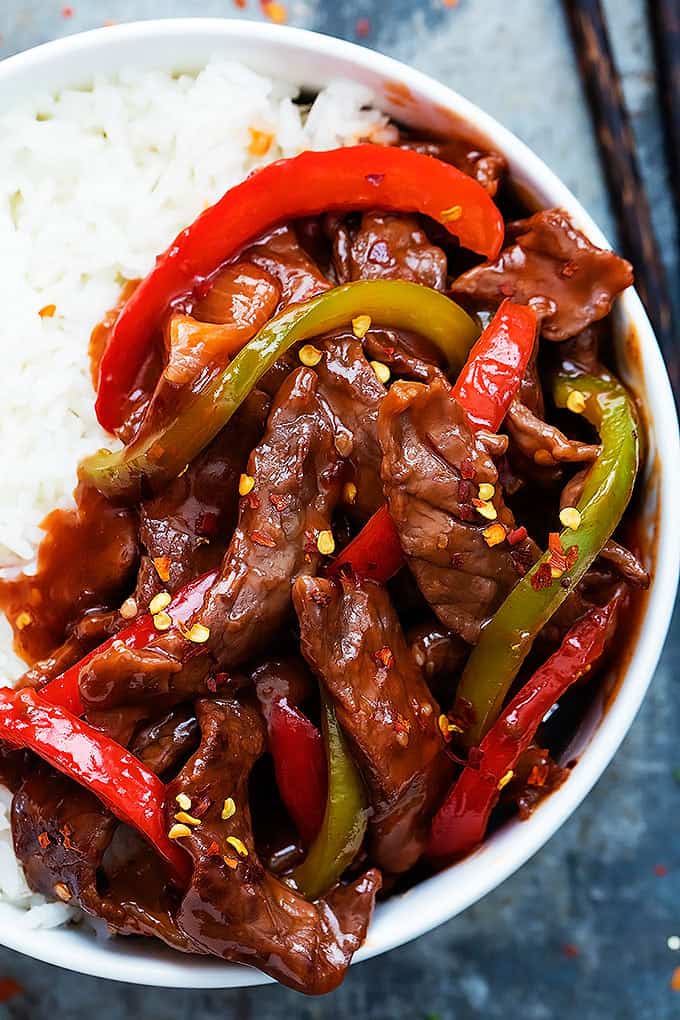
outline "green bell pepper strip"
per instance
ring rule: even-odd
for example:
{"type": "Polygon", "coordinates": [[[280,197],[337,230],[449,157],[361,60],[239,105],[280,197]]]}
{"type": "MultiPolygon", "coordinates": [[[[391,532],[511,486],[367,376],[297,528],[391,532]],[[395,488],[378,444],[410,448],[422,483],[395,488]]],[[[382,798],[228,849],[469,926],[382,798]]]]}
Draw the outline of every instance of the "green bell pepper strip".
{"type": "Polygon", "coordinates": [[[148,489],[155,490],[179,474],[227,423],[249,393],[267,371],[292,345],[346,325],[358,315],[368,315],[375,326],[416,331],[431,341],[443,352],[452,371],[459,371],[479,333],[479,327],[459,306],[439,292],[414,283],[394,280],[353,282],[333,289],[286,310],[271,320],[235,357],[225,369],[207,383],[173,419],[150,432],[142,433],[128,446],[116,453],[104,449],[81,461],[79,479],[91,484],[107,497],[118,500],[135,501],[148,489]]]}
{"type": "Polygon", "coordinates": [[[304,896],[313,901],[335,884],[359,851],[366,830],[368,813],[366,794],[361,775],[350,754],[346,740],[338,724],[334,710],[326,696],[322,693],[322,726],[326,752],[328,776],[328,791],[325,813],[321,827],[308,852],[306,859],[293,873],[295,883],[304,896]]]}
{"type": "Polygon", "coordinates": [[[479,641],[468,659],[456,696],[462,711],[472,719],[461,739],[469,746],[478,744],[498,716],[508,691],[537,635],[581,579],[617,526],[630,499],[639,463],[638,424],[632,401],[621,384],[609,375],[594,377],[568,365],[555,376],[552,395],[558,408],[565,408],[570,394],[580,393],[586,402],[582,413],[600,432],[601,450],[589,473],[577,508],[582,516],[577,530],[564,529],[560,536],[563,548],[576,547],[575,561],[561,578],[552,578],[543,566],[550,563],[552,553],[548,550],[517,584],[483,630],[479,641]]]}

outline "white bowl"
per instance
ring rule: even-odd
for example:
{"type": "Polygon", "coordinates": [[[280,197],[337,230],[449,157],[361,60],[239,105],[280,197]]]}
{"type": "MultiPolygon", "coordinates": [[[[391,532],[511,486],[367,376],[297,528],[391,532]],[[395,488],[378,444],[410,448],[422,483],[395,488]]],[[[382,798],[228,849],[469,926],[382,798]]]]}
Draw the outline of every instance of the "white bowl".
{"type": "MultiPolygon", "coordinates": [[[[52,42],[0,62],[0,108],[25,95],[85,83],[95,74],[128,66],[193,70],[217,54],[233,57],[261,71],[315,89],[338,77],[350,77],[373,88],[380,107],[403,122],[439,132],[460,124],[471,125],[508,158],[514,176],[542,205],[563,207],[596,244],[606,246],[607,240],[572,194],[535,154],[491,117],[448,88],[405,65],[358,46],[310,32],[250,22],[213,19],[182,19],[144,22],[97,30],[52,42]]],[[[497,886],[539,849],[578,806],[608,764],[630,726],[654,672],[671,618],[680,565],[680,534],[672,505],[680,489],[680,440],[671,389],[652,330],[637,295],[629,289],[616,308],[617,345],[625,378],[646,407],[650,444],[645,485],[644,516],[651,542],[656,542],[656,566],[641,630],[613,701],[596,727],[583,726],[578,762],[566,784],[543,802],[527,822],[510,821],[470,857],[378,907],[365,945],[355,959],[367,959],[410,940],[453,917],[497,886]]],[[[86,974],[142,984],[172,987],[219,988],[255,985],[269,980],[257,971],[211,959],[188,957],[150,942],[121,938],[102,941],[85,929],[27,930],[4,913],[0,942],[29,956],[86,974]]]]}

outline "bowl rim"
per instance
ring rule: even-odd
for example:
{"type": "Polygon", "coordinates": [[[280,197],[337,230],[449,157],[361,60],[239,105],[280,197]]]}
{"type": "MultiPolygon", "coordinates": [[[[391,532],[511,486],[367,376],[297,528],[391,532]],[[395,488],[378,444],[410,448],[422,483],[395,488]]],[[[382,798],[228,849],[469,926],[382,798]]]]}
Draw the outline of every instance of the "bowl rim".
{"type": "MultiPolygon", "coordinates": [[[[527,823],[509,822],[471,856],[378,907],[364,947],[355,955],[355,961],[368,959],[411,940],[450,919],[495,888],[535,854],[575,810],[604,771],[630,727],[654,673],[670,623],[680,567],[680,534],[671,516],[671,496],[680,490],[680,439],[672,389],[649,321],[635,291],[630,289],[618,301],[619,334],[634,330],[639,347],[641,377],[650,431],[663,438],[663,460],[657,458],[656,569],[635,648],[629,658],[615,698],[589,740],[567,782],[538,808],[527,823]]],[[[142,67],[158,67],[150,45],[190,40],[203,52],[203,62],[220,53],[220,47],[239,42],[274,51],[286,46],[310,58],[329,58],[387,82],[400,82],[414,95],[470,123],[507,157],[515,175],[546,203],[564,208],[578,225],[598,246],[610,247],[605,237],[569,189],[529,147],[487,113],[445,85],[399,61],[353,43],[297,28],[229,18],[173,18],[131,22],[59,38],[0,61],[0,91],[19,79],[19,94],[41,92],[35,81],[80,58],[91,63],[80,77],[81,82],[96,73],[95,56],[106,55],[117,66],[126,66],[126,45],[144,43],[151,57],[131,62],[142,67]],[[22,90],[21,79],[30,77],[32,85],[22,90]]],[[[5,904],[0,905],[0,943],[31,957],[88,975],[160,987],[225,988],[264,984],[271,980],[253,969],[212,959],[186,956],[165,948],[121,939],[99,940],[83,928],[29,929],[16,922],[19,912],[5,904]]]]}

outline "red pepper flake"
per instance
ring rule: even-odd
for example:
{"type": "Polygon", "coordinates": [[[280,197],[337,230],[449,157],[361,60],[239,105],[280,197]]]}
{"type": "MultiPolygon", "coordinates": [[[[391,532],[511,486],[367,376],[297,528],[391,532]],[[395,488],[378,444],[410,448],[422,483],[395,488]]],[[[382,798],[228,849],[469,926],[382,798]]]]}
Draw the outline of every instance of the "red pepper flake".
{"type": "Polygon", "coordinates": [[[387,646],[384,646],[374,654],[374,659],[378,664],[383,666],[387,669],[391,669],[394,664],[394,657],[391,649],[387,646]]]}
{"type": "Polygon", "coordinates": [[[463,554],[456,552],[451,554],[450,562],[452,569],[456,570],[460,570],[463,565],[463,554]]]}
{"type": "Polygon", "coordinates": [[[532,587],[537,591],[550,587],[553,581],[550,563],[544,562],[539,566],[537,571],[532,575],[531,580],[532,587]]]}
{"type": "Polygon", "coordinates": [[[39,834],[38,838],[38,842],[41,848],[45,849],[49,846],[51,841],[47,832],[45,830],[39,834]]]}
{"type": "Polygon", "coordinates": [[[62,18],[69,19],[74,16],[74,8],[70,6],[64,6],[61,11],[62,18]]]}
{"type": "Polygon", "coordinates": [[[260,0],[261,11],[273,22],[277,24],[284,24],[287,20],[287,11],[285,6],[275,0],[260,0]]]}
{"type": "Polygon", "coordinates": [[[560,534],[557,532],[551,532],[549,535],[548,545],[549,549],[552,553],[556,553],[560,555],[564,555],[564,550],[561,541],[560,534]]]}
{"type": "Polygon", "coordinates": [[[23,993],[24,990],[22,985],[17,982],[13,977],[0,978],[0,1003],[5,1003],[23,993]]]}
{"type": "Polygon", "coordinates": [[[373,173],[365,175],[365,178],[368,183],[374,186],[379,186],[383,181],[385,177],[385,173],[373,173]]]}
{"type": "Polygon", "coordinates": [[[222,856],[220,853],[220,849],[218,844],[216,841],[212,841],[207,850],[207,854],[209,857],[214,856],[222,856]]]}
{"type": "Polygon", "coordinates": [[[467,479],[461,479],[458,483],[458,496],[459,502],[468,503],[472,498],[473,502],[476,497],[472,496],[475,491],[475,487],[471,481],[467,479]]]}
{"type": "Polygon", "coordinates": [[[462,478],[469,480],[475,478],[475,470],[474,465],[470,459],[467,458],[462,460],[459,468],[462,478]]]}
{"type": "Polygon", "coordinates": [[[355,32],[358,37],[367,37],[370,33],[371,27],[370,20],[366,17],[362,17],[357,19],[355,26],[355,32]]]}
{"type": "Polygon", "coordinates": [[[227,681],[229,677],[226,672],[222,672],[212,675],[207,678],[206,685],[208,689],[211,693],[216,693],[218,687],[224,685],[227,681]]]}
{"type": "Polygon", "coordinates": [[[55,315],[56,311],[56,304],[51,303],[42,307],[39,311],[39,316],[42,318],[51,318],[55,315]]]}
{"type": "Polygon", "coordinates": [[[578,270],[578,264],[573,260],[569,260],[564,263],[560,271],[560,275],[564,278],[569,278],[573,277],[578,270]]]}
{"type": "Polygon", "coordinates": [[[549,767],[545,764],[533,766],[527,778],[527,785],[535,787],[541,787],[545,785],[549,772],[549,767]]]}
{"type": "Polygon", "coordinates": [[[570,943],[565,943],[562,947],[562,952],[565,957],[570,958],[574,958],[580,956],[580,951],[579,947],[574,944],[570,943]]]}
{"type": "Polygon", "coordinates": [[[216,535],[218,528],[218,521],[217,514],[213,512],[204,512],[197,518],[196,530],[199,535],[210,537],[216,535]]]}
{"type": "Polygon", "coordinates": [[[63,844],[64,848],[69,850],[73,848],[73,844],[70,838],[73,832],[72,828],[67,822],[60,831],[63,837],[63,844]]]}
{"type": "Polygon", "coordinates": [[[507,533],[507,540],[510,545],[514,546],[525,540],[528,534],[526,527],[520,526],[507,533]]]}
{"type": "Polygon", "coordinates": [[[657,864],[654,868],[654,874],[658,877],[663,877],[667,876],[668,872],[667,867],[662,864],[657,864]]]}
{"type": "Polygon", "coordinates": [[[459,0],[442,0],[443,6],[447,8],[455,8],[458,4],[459,0]]]}
{"type": "Polygon", "coordinates": [[[571,569],[575,564],[578,559],[579,553],[579,547],[575,544],[569,547],[566,551],[565,557],[567,569],[571,569]]]}
{"type": "Polygon", "coordinates": [[[270,502],[278,512],[283,512],[289,504],[291,499],[290,494],[286,494],[270,493],[270,502]]]}
{"type": "Polygon", "coordinates": [[[680,967],[677,967],[673,972],[671,978],[670,986],[672,991],[680,991],[680,967]]]}
{"type": "Polygon", "coordinates": [[[261,546],[268,548],[276,548],[276,541],[270,536],[265,533],[258,530],[250,531],[250,537],[253,542],[261,546]]]}
{"type": "Polygon", "coordinates": [[[153,564],[160,580],[164,582],[168,582],[170,575],[170,571],[171,561],[169,556],[162,556],[153,558],[153,564]]]}
{"type": "Polygon", "coordinates": [[[247,0],[233,0],[234,6],[238,8],[239,9],[245,9],[246,7],[247,0]]]}
{"type": "Polygon", "coordinates": [[[198,818],[202,818],[212,803],[211,799],[206,794],[195,803],[192,804],[191,814],[198,818]]]}

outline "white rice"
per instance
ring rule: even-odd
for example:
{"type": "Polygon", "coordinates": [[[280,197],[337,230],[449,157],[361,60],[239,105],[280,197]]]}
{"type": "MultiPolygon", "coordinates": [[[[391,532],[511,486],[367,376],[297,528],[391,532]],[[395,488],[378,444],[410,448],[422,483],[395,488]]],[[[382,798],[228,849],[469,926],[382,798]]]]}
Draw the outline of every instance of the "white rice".
{"type": "MultiPolygon", "coordinates": [[[[110,441],[95,420],[87,352],[90,329],[116,300],[123,280],[146,275],[156,257],[188,222],[258,165],[308,149],[326,149],[363,140],[391,140],[387,118],[370,106],[374,96],[362,86],[341,80],[329,86],[316,99],[307,116],[293,101],[297,90],[233,62],[214,60],[196,75],[128,71],[55,96],[40,95],[0,114],[0,359],[0,568],[31,567],[41,537],[40,522],[51,508],[70,503],[78,459],[110,441]],[[251,128],[274,136],[265,159],[250,155],[251,128]],[[54,317],[40,317],[40,310],[54,303],[54,317]]],[[[70,913],[62,904],[47,904],[29,891],[13,853],[8,818],[9,794],[0,788],[0,900],[28,909],[23,923],[41,928],[64,922],[70,913]]],[[[25,667],[12,652],[9,624],[0,618],[0,683],[14,682],[25,667]]]]}

